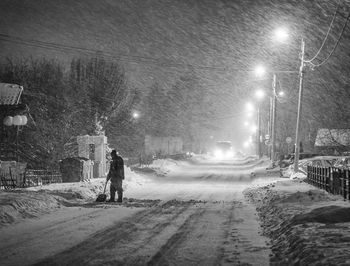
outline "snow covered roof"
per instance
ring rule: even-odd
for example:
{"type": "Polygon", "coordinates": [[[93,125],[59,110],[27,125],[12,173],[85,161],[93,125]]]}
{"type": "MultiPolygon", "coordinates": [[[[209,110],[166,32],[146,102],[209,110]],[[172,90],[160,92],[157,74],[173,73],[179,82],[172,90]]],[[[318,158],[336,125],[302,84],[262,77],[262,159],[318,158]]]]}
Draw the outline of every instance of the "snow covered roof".
{"type": "Polygon", "coordinates": [[[318,130],[315,142],[315,146],[350,146],[350,129],[328,129],[324,128],[318,130]]]}
{"type": "Polygon", "coordinates": [[[23,87],[16,84],[0,83],[0,105],[16,105],[19,103],[20,97],[22,93],[23,89],[23,87]]]}

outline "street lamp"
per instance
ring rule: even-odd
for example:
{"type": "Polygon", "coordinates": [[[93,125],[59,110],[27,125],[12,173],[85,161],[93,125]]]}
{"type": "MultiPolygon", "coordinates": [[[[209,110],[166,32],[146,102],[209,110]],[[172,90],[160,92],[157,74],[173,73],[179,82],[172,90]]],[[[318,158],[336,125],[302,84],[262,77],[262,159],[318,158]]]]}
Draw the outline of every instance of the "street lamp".
{"type": "Polygon", "coordinates": [[[286,28],[282,27],[278,28],[274,31],[274,39],[278,41],[279,42],[285,42],[289,37],[288,30],[286,28]]]}
{"type": "Polygon", "coordinates": [[[298,171],[299,156],[300,150],[300,138],[299,134],[300,120],[302,108],[302,101],[303,85],[304,65],[305,41],[304,43],[303,37],[301,40],[301,58],[300,56],[301,62],[299,72],[299,85],[298,106],[297,113],[296,134],[295,150],[294,167],[294,172],[297,173],[298,171]]]}
{"type": "MultiPolygon", "coordinates": [[[[276,125],[275,127],[276,109],[276,102],[277,98],[276,91],[276,84],[277,80],[276,75],[277,74],[273,73],[272,93],[272,97],[270,94],[270,111],[269,116],[270,118],[268,130],[269,137],[271,134],[271,148],[269,149],[270,153],[270,158],[273,162],[275,158],[275,131],[276,125]]],[[[256,76],[260,76],[265,74],[266,72],[265,68],[264,68],[260,65],[255,68],[255,72],[256,76]]],[[[281,40],[283,38],[282,37],[286,38],[285,31],[280,30],[275,33],[277,38],[281,40]]],[[[256,96],[261,98],[261,93],[257,92],[256,96]]]]}
{"type": "MultiPolygon", "coordinates": [[[[299,167],[298,167],[300,151],[300,123],[302,108],[303,83],[304,70],[304,66],[305,60],[304,61],[305,49],[305,43],[303,38],[301,38],[301,53],[300,58],[299,79],[299,88],[298,101],[297,118],[296,127],[295,148],[294,168],[294,172],[297,173],[299,167]]],[[[274,35],[275,39],[279,41],[280,42],[284,42],[289,36],[288,32],[286,28],[279,28],[275,30],[274,35]]]]}
{"type": "Polygon", "coordinates": [[[254,105],[252,103],[248,102],[247,104],[246,102],[246,108],[248,112],[250,112],[254,111],[254,105]]]}
{"type": "Polygon", "coordinates": [[[139,118],[139,113],[135,111],[134,111],[132,115],[133,118],[135,119],[139,118]]]}
{"type": "MultiPolygon", "coordinates": [[[[257,113],[257,127],[256,125],[252,125],[251,127],[251,131],[256,133],[256,153],[259,157],[260,159],[260,119],[259,108],[258,106],[257,113]]],[[[251,115],[255,109],[252,103],[250,103],[250,102],[246,104],[246,110],[247,110],[249,115],[251,115]]]]}
{"type": "Polygon", "coordinates": [[[264,66],[260,65],[258,65],[257,67],[256,65],[255,71],[254,69],[255,74],[257,77],[261,77],[264,76],[266,71],[264,66]]]}
{"type": "Polygon", "coordinates": [[[260,99],[264,98],[265,94],[265,92],[261,89],[260,89],[256,91],[255,94],[256,98],[260,100],[260,99]]]}
{"type": "MultiPolygon", "coordinates": [[[[261,120],[260,107],[260,103],[258,103],[257,110],[257,150],[259,158],[261,158],[262,154],[261,147],[261,120]]],[[[258,101],[260,101],[264,98],[265,94],[265,93],[262,89],[258,89],[255,93],[255,97],[256,97],[258,101]]]]}

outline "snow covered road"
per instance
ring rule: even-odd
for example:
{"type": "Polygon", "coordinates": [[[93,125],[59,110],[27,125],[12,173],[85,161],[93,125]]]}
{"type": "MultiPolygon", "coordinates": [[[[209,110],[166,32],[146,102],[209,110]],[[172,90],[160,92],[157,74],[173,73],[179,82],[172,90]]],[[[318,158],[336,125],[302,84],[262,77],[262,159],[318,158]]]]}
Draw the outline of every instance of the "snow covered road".
{"type": "Polygon", "coordinates": [[[136,186],[128,186],[124,195],[128,198],[121,205],[114,203],[76,203],[36,219],[27,219],[16,224],[3,227],[0,231],[0,265],[156,265],[269,265],[270,251],[266,243],[267,239],[260,234],[261,230],[258,223],[255,208],[246,201],[242,193],[244,189],[259,184],[266,184],[277,178],[251,179],[250,172],[258,166],[244,162],[235,164],[216,162],[198,162],[187,164],[165,166],[164,163],[154,167],[158,176],[146,177],[136,186]]]}

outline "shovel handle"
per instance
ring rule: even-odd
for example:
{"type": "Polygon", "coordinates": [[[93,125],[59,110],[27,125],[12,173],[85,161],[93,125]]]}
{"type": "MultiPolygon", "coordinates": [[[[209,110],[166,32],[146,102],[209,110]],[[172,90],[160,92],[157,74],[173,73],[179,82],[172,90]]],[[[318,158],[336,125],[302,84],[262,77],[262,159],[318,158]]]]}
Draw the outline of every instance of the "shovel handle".
{"type": "Polygon", "coordinates": [[[108,182],[108,180],[106,180],[104,188],[103,194],[105,194],[106,187],[108,182]]]}

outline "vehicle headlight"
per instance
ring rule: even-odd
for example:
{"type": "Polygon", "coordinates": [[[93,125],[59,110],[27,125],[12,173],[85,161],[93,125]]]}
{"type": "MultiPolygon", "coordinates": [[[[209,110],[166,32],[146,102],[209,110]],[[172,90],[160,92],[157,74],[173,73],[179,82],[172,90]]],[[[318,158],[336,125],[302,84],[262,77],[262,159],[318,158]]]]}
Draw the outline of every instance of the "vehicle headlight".
{"type": "Polygon", "coordinates": [[[224,155],[223,154],[221,150],[215,150],[214,152],[214,156],[218,158],[220,158],[224,155]]]}
{"type": "Polygon", "coordinates": [[[227,154],[228,157],[233,157],[234,156],[234,152],[232,151],[228,151],[227,154]]]}

